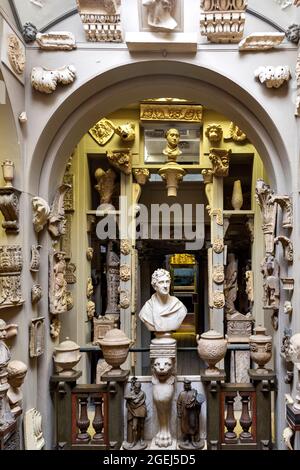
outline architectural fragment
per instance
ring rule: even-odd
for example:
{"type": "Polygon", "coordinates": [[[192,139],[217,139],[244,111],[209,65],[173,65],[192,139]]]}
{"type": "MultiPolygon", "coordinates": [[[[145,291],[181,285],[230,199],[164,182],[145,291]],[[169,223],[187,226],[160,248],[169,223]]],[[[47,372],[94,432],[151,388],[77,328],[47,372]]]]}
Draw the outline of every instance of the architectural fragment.
{"type": "Polygon", "coordinates": [[[252,33],[243,39],[239,44],[239,51],[266,50],[271,49],[281,44],[285,37],[285,33],[273,32],[268,32],[264,33],[252,33]]]}
{"type": "Polygon", "coordinates": [[[92,300],[88,300],[87,303],[86,310],[88,319],[91,320],[94,316],[96,311],[96,307],[94,302],[92,300]]]}
{"type": "Polygon", "coordinates": [[[273,309],[273,311],[279,311],[280,293],[280,282],[279,278],[280,272],[280,267],[276,259],[272,255],[268,254],[263,261],[261,265],[261,272],[263,275],[263,286],[264,292],[263,303],[263,307],[267,309],[273,309]]]}
{"type": "Polygon", "coordinates": [[[25,67],[25,49],[23,45],[20,40],[19,40],[15,34],[9,34],[8,37],[8,52],[7,50],[9,61],[16,74],[21,75],[24,73],[25,67]]]}
{"type": "Polygon", "coordinates": [[[22,297],[21,286],[21,274],[23,263],[22,248],[18,245],[2,245],[0,248],[0,309],[22,305],[24,301],[22,297]]]}
{"type": "Polygon", "coordinates": [[[93,344],[96,345],[98,344],[98,340],[104,338],[107,332],[114,328],[114,324],[115,324],[114,320],[111,315],[103,315],[96,318],[94,316],[93,321],[94,331],[93,344]]]}
{"type": "Polygon", "coordinates": [[[212,124],[208,125],[205,132],[205,136],[207,137],[210,142],[220,142],[222,138],[223,134],[223,130],[221,125],[215,124],[212,124]]]}
{"type": "Polygon", "coordinates": [[[111,241],[109,241],[107,249],[106,266],[107,288],[107,306],[105,314],[119,314],[119,298],[120,276],[120,262],[119,257],[113,250],[113,245],[111,241]]]}
{"type": "Polygon", "coordinates": [[[32,245],[31,250],[31,254],[30,271],[33,272],[38,272],[40,268],[40,254],[39,250],[43,247],[40,245],[32,245]]]}
{"type": "Polygon", "coordinates": [[[176,10],[180,8],[180,0],[142,0],[142,5],[144,9],[146,9],[147,24],[150,30],[157,31],[173,31],[178,27],[178,22],[176,16],[177,11],[176,10]]]}
{"type": "Polygon", "coordinates": [[[150,175],[150,173],[148,169],[144,168],[137,168],[133,170],[133,174],[138,184],[143,185],[147,183],[149,179],[150,175]]]}
{"type": "Polygon", "coordinates": [[[76,48],[76,44],[74,35],[70,32],[60,31],[52,31],[45,33],[37,33],[36,37],[36,41],[41,49],[46,50],[72,50],[76,48]]]}
{"type": "Polygon", "coordinates": [[[53,93],[56,89],[58,84],[67,85],[73,83],[76,77],[76,70],[73,65],[69,65],[56,69],[47,69],[43,67],[33,67],[31,74],[31,83],[33,88],[38,91],[42,93],[49,94],[53,93]]]}
{"type": "Polygon", "coordinates": [[[67,290],[66,271],[65,252],[55,252],[55,251],[49,254],[49,309],[51,314],[55,315],[67,312],[67,296],[68,298],[67,290]]]}
{"type": "Polygon", "coordinates": [[[210,152],[209,157],[211,162],[213,166],[213,175],[216,176],[220,177],[224,177],[228,176],[229,168],[229,164],[231,152],[231,150],[219,149],[210,149],[210,152]]]}
{"type": "Polygon", "coordinates": [[[237,312],[235,305],[238,289],[237,274],[238,276],[238,262],[234,253],[228,253],[228,263],[226,267],[225,276],[224,292],[225,298],[225,315],[231,315],[237,312]]]}
{"type": "Polygon", "coordinates": [[[122,239],[120,242],[120,249],[121,253],[125,256],[129,255],[131,252],[131,244],[129,240],[127,239],[122,239]]]}
{"type": "Polygon", "coordinates": [[[117,126],[113,126],[115,133],[125,142],[133,142],[135,139],[135,124],[133,123],[127,123],[117,126]]]}
{"type": "Polygon", "coordinates": [[[118,169],[124,173],[128,175],[131,173],[132,165],[132,156],[130,150],[131,149],[126,149],[122,150],[116,150],[108,151],[107,153],[107,157],[110,163],[118,169]]]}
{"type": "Polygon", "coordinates": [[[19,203],[20,193],[17,189],[13,188],[12,183],[14,176],[14,164],[11,160],[6,160],[0,165],[2,166],[3,176],[5,183],[6,183],[4,187],[0,188],[0,211],[2,212],[4,219],[2,226],[6,232],[19,232],[19,203]]]}
{"type": "Polygon", "coordinates": [[[103,146],[108,143],[111,138],[113,137],[114,133],[114,127],[112,122],[105,118],[103,118],[92,127],[89,131],[89,133],[93,138],[99,145],[103,146]]]}
{"type": "Polygon", "coordinates": [[[225,278],[224,273],[224,266],[222,265],[217,265],[213,267],[213,282],[215,282],[217,284],[221,284],[223,283],[225,278]]]}
{"type": "Polygon", "coordinates": [[[224,243],[223,239],[219,238],[215,238],[213,242],[213,251],[217,254],[219,254],[223,252],[224,248],[224,243]]]}
{"type": "Polygon", "coordinates": [[[55,317],[53,317],[50,324],[50,335],[53,340],[59,337],[60,332],[61,328],[61,323],[59,319],[55,317]]]}
{"type": "Polygon", "coordinates": [[[291,240],[288,237],[284,236],[279,236],[274,239],[275,244],[281,243],[284,250],[284,256],[286,260],[286,261],[293,262],[294,256],[293,244],[291,240]]]}
{"type": "Polygon", "coordinates": [[[75,273],[76,269],[76,265],[73,263],[68,262],[66,268],[66,280],[68,284],[74,284],[78,281],[77,280],[75,273]]]}
{"type": "Polygon", "coordinates": [[[213,202],[213,171],[209,169],[205,169],[201,171],[204,181],[205,189],[205,193],[207,198],[208,204],[206,207],[210,216],[211,210],[213,202]]]}
{"type": "Polygon", "coordinates": [[[34,304],[39,302],[42,297],[43,292],[40,284],[34,284],[31,289],[31,302],[34,304]]]}
{"type": "Polygon", "coordinates": [[[30,342],[29,346],[30,350],[30,357],[37,357],[41,356],[44,352],[45,346],[45,330],[44,317],[38,317],[40,318],[33,319],[31,320],[30,335],[30,342]]]}
{"type": "Polygon", "coordinates": [[[265,246],[265,250],[267,254],[272,254],[274,251],[274,241],[276,220],[277,210],[277,204],[274,199],[274,192],[262,179],[258,179],[256,183],[256,199],[260,207],[262,215],[262,228],[264,236],[265,246]]]}
{"type": "Polygon", "coordinates": [[[281,208],[283,213],[282,227],[288,229],[292,229],[293,227],[293,204],[292,197],[287,195],[279,196],[281,195],[275,195],[273,198],[274,202],[275,202],[280,205],[281,208]]]}
{"type": "Polygon", "coordinates": [[[281,65],[279,66],[261,66],[256,69],[254,73],[255,77],[259,79],[261,83],[266,85],[267,88],[278,88],[284,84],[284,83],[289,81],[291,77],[290,67],[286,65],[281,65]]]}
{"type": "Polygon", "coordinates": [[[124,309],[128,309],[130,306],[130,298],[129,291],[125,289],[121,289],[120,292],[120,302],[119,304],[120,308],[124,309]]]}
{"type": "Polygon", "coordinates": [[[225,137],[224,135],[224,140],[227,141],[232,140],[237,143],[245,143],[245,142],[247,139],[247,135],[233,122],[231,122],[229,128],[228,133],[225,137]]]}
{"type": "Polygon", "coordinates": [[[43,198],[39,197],[35,197],[32,199],[33,217],[33,223],[35,231],[38,233],[43,230],[43,229],[46,224],[47,223],[50,212],[50,208],[47,202],[43,198]]]}
{"type": "Polygon", "coordinates": [[[116,173],[113,169],[109,169],[105,172],[102,168],[98,168],[95,172],[95,177],[97,181],[97,185],[95,185],[95,189],[99,192],[100,198],[100,204],[110,204],[112,199],[113,194],[115,189],[115,181],[117,177],[116,173]]]}
{"type": "Polygon", "coordinates": [[[54,200],[52,204],[50,213],[48,219],[48,230],[50,234],[54,239],[58,239],[65,233],[66,227],[65,211],[64,202],[65,193],[70,189],[70,185],[62,184],[58,188],[55,194],[54,200]]]}
{"type": "Polygon", "coordinates": [[[25,450],[42,450],[45,444],[45,440],[43,435],[42,424],[42,416],[40,412],[36,409],[32,408],[25,413],[24,424],[24,428],[25,450]]]}
{"type": "Polygon", "coordinates": [[[120,14],[121,0],[107,0],[95,2],[94,0],[77,0],[77,7],[84,29],[87,41],[100,42],[122,42],[121,19],[120,14]]]}
{"type": "Polygon", "coordinates": [[[120,266],[120,277],[121,281],[126,282],[130,280],[131,276],[131,269],[129,265],[125,264],[120,266]]]}
{"type": "Polygon", "coordinates": [[[235,43],[239,42],[243,35],[245,20],[245,13],[247,5],[247,0],[201,0],[201,6],[203,10],[200,18],[201,34],[208,37],[207,38],[210,42],[217,43],[235,43]]]}
{"type": "Polygon", "coordinates": [[[252,332],[253,317],[249,312],[245,315],[237,312],[227,317],[227,330],[228,342],[235,343],[247,343],[252,332]]]}
{"type": "Polygon", "coordinates": [[[22,32],[22,33],[25,43],[30,43],[34,42],[38,31],[35,25],[34,26],[31,22],[27,22],[23,25],[22,32]]]}
{"type": "Polygon", "coordinates": [[[288,328],[284,328],[284,334],[282,338],[281,350],[280,355],[284,360],[285,362],[286,370],[285,383],[289,384],[293,382],[294,370],[294,366],[289,355],[290,339],[292,335],[292,330],[288,328]]]}
{"type": "Polygon", "coordinates": [[[224,308],[225,304],[225,300],[224,293],[221,291],[214,291],[212,296],[213,300],[213,304],[214,308],[219,309],[220,309],[224,308]]]}
{"type": "Polygon", "coordinates": [[[286,36],[289,41],[295,44],[298,44],[300,37],[300,25],[298,24],[291,24],[287,29],[285,33],[286,36]]]}

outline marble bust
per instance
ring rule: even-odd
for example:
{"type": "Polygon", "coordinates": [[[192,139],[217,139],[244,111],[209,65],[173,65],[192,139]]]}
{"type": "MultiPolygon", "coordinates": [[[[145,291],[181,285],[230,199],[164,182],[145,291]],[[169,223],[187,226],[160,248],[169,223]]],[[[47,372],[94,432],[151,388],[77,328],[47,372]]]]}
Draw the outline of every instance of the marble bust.
{"type": "Polygon", "coordinates": [[[169,294],[171,280],[170,273],[163,269],[157,269],[152,276],[152,285],[156,292],[152,295],[151,299],[147,301],[139,313],[139,317],[144,324],[145,324],[149,331],[162,332],[168,332],[177,330],[179,328],[187,313],[187,310],[183,303],[177,298],[169,294]]]}
{"type": "Polygon", "coordinates": [[[163,154],[167,156],[169,161],[176,161],[177,157],[182,154],[182,153],[178,146],[180,138],[180,135],[178,130],[174,128],[171,128],[166,131],[165,136],[167,140],[167,145],[163,151],[163,154]]]}

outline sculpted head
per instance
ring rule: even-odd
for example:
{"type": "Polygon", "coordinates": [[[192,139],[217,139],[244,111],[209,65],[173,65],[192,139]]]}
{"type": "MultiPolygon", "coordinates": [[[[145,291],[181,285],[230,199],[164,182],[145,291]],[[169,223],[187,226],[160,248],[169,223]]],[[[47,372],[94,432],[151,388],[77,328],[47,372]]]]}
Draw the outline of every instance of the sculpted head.
{"type": "Polygon", "coordinates": [[[14,360],[10,361],[7,367],[8,377],[8,381],[10,385],[14,388],[18,388],[23,384],[27,371],[27,365],[22,362],[23,361],[14,360]]]}
{"type": "Polygon", "coordinates": [[[167,271],[163,269],[157,269],[152,275],[152,280],[151,282],[152,286],[157,293],[161,295],[165,295],[169,294],[170,287],[171,281],[170,273],[167,271]]]}
{"type": "Polygon", "coordinates": [[[208,125],[205,133],[206,137],[212,142],[217,142],[221,140],[222,139],[223,131],[221,125],[215,124],[210,124],[212,125],[208,125]]]}
{"type": "Polygon", "coordinates": [[[290,339],[289,343],[288,354],[289,357],[294,364],[299,364],[300,367],[300,333],[297,334],[293,335],[290,339]]]}
{"type": "Polygon", "coordinates": [[[154,371],[158,376],[162,376],[171,375],[173,367],[173,362],[171,358],[163,357],[159,357],[154,360],[153,367],[154,371]]]}
{"type": "Polygon", "coordinates": [[[178,130],[174,128],[171,128],[167,130],[165,134],[165,138],[167,139],[168,143],[168,144],[171,148],[175,148],[178,146],[180,138],[180,135],[178,130]]]}

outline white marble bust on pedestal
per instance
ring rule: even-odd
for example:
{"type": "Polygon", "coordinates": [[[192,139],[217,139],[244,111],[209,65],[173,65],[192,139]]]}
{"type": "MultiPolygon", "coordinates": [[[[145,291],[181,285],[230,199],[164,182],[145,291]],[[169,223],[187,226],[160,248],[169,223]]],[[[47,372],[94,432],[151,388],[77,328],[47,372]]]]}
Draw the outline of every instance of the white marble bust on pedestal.
{"type": "Polygon", "coordinates": [[[163,269],[157,269],[152,276],[152,285],[156,292],[144,305],[139,314],[140,319],[150,331],[161,332],[166,332],[175,331],[179,328],[187,313],[187,310],[183,303],[177,298],[169,294],[171,280],[170,273],[163,269]]]}

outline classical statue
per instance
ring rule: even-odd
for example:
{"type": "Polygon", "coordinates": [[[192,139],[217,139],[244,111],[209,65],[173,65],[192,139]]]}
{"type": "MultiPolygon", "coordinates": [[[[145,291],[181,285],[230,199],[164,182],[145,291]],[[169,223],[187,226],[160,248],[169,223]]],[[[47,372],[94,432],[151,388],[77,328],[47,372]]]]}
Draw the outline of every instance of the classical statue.
{"type": "Polygon", "coordinates": [[[173,31],[177,26],[177,21],[172,17],[176,3],[176,0],[143,0],[143,6],[147,8],[148,18],[147,16],[148,25],[155,28],[173,31]]]}
{"type": "Polygon", "coordinates": [[[187,310],[183,303],[177,298],[169,294],[171,280],[170,273],[163,269],[157,269],[152,276],[152,287],[155,289],[156,293],[152,295],[151,299],[146,302],[139,314],[141,321],[145,324],[149,331],[162,332],[168,332],[177,330],[179,328],[187,313],[187,310]]]}
{"type": "Polygon", "coordinates": [[[126,450],[130,449],[135,450],[140,450],[145,449],[147,445],[144,440],[144,425],[145,419],[147,415],[146,401],[146,397],[145,393],[141,390],[141,383],[134,377],[131,381],[131,389],[129,393],[123,397],[127,403],[127,442],[124,443],[123,446],[126,450]]]}
{"type": "Polygon", "coordinates": [[[179,447],[183,449],[199,448],[202,447],[199,434],[199,430],[200,426],[199,417],[201,410],[201,406],[205,399],[203,395],[198,393],[196,389],[192,389],[190,380],[184,378],[184,390],[179,394],[177,402],[177,415],[180,420],[180,424],[182,436],[179,442],[179,447]]]}
{"type": "Polygon", "coordinates": [[[180,138],[180,135],[178,130],[174,128],[171,128],[166,131],[165,136],[167,140],[167,145],[163,151],[163,154],[167,156],[169,161],[176,161],[177,157],[182,154],[182,153],[178,146],[180,138]]]}

